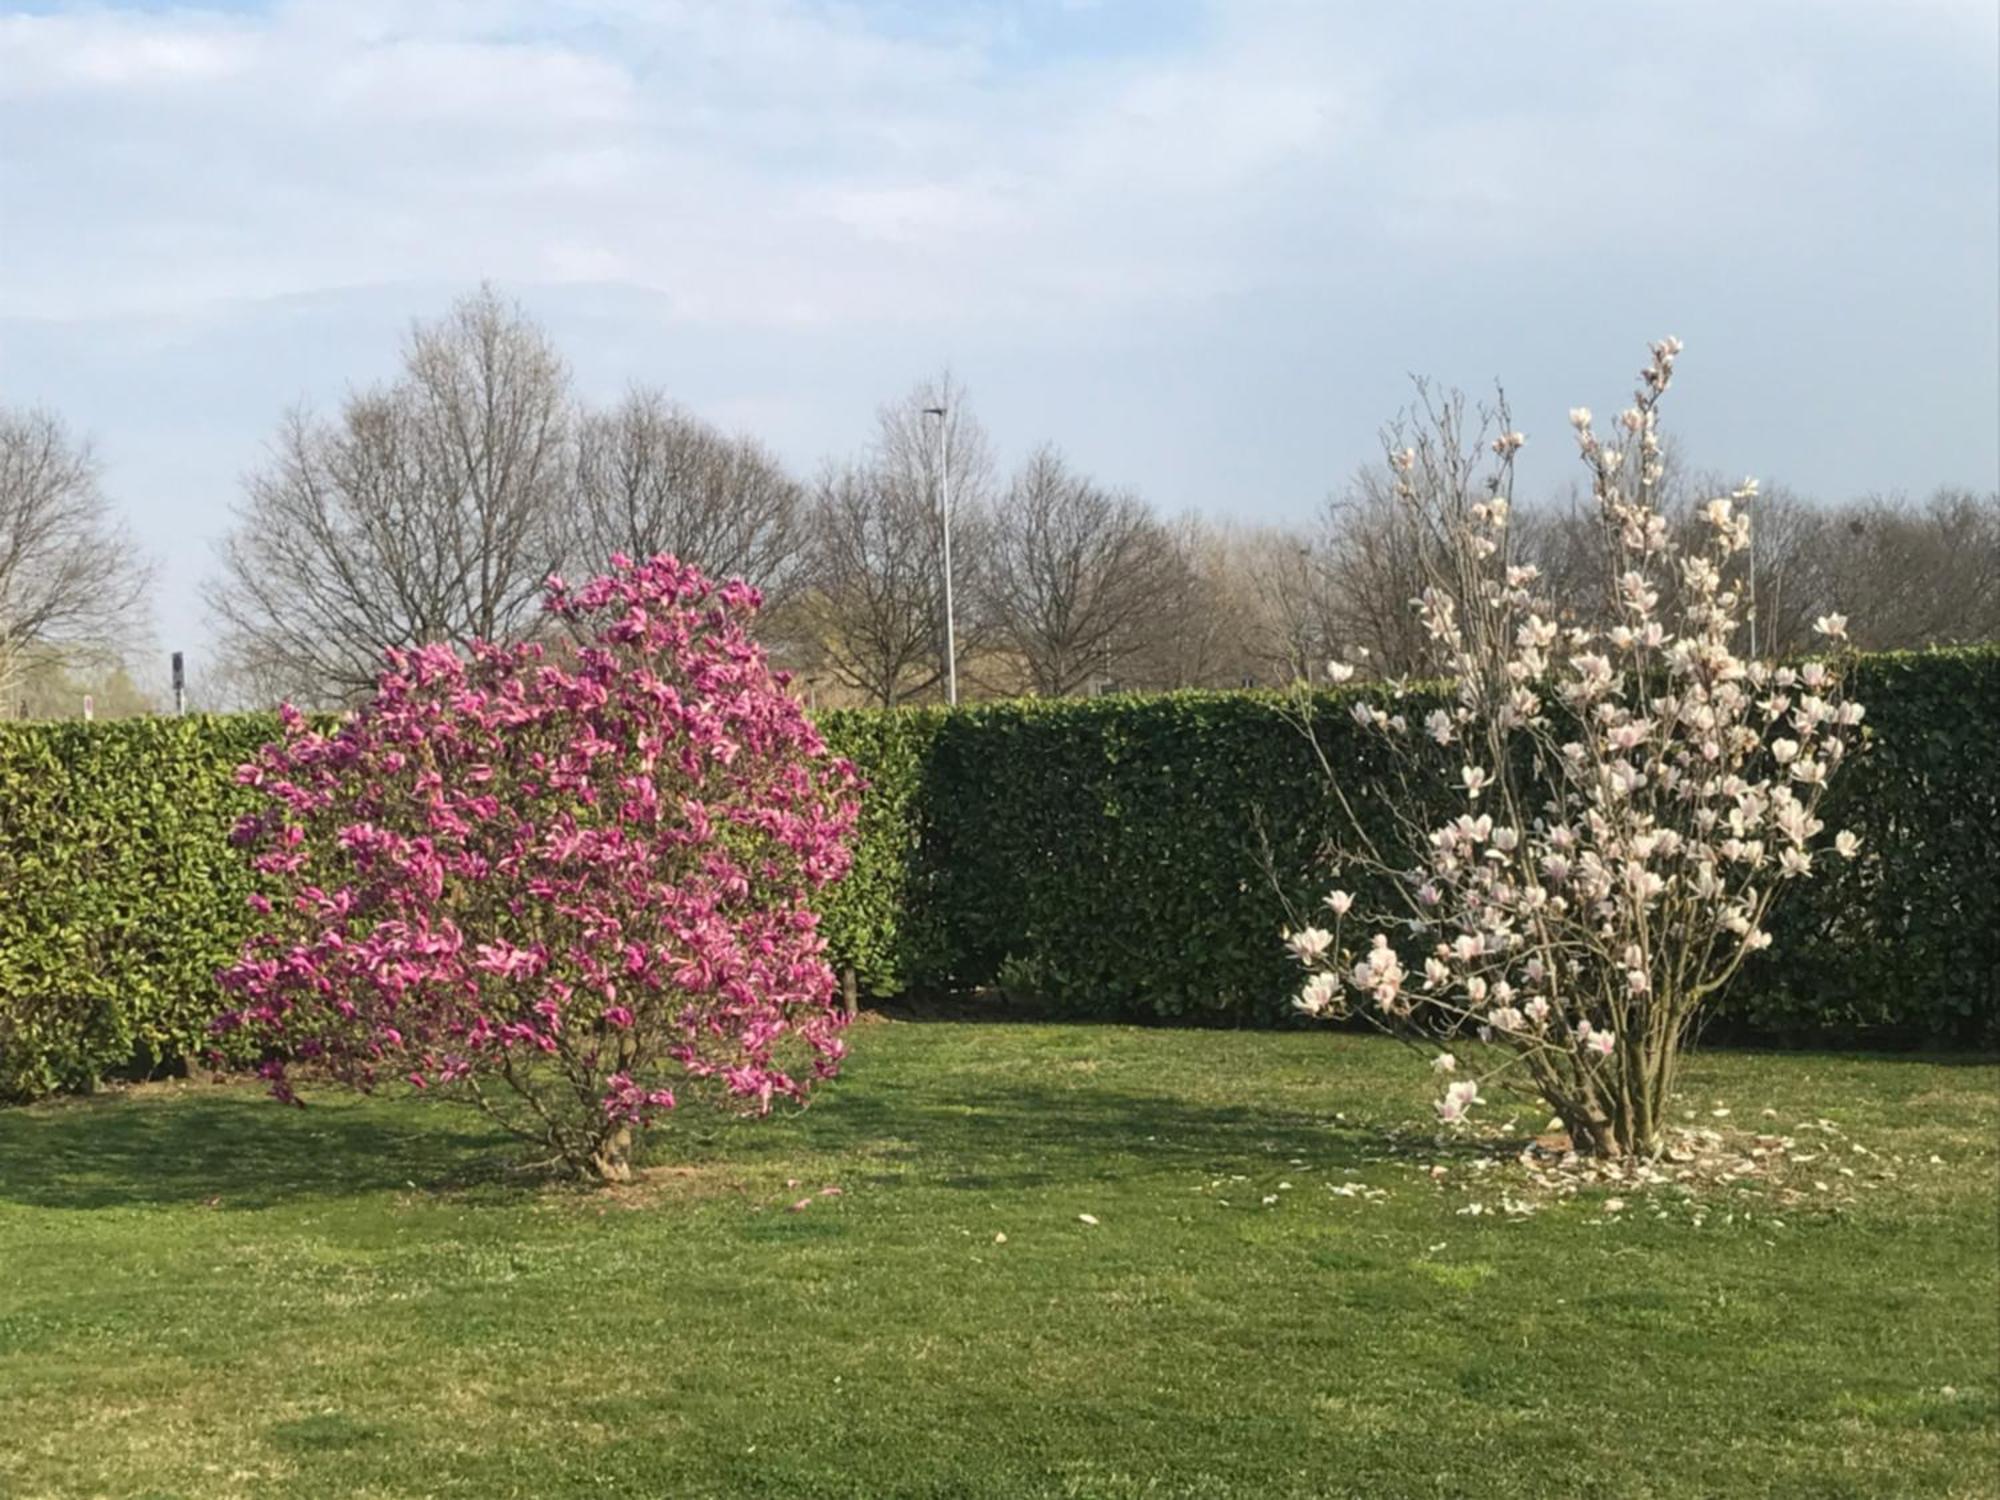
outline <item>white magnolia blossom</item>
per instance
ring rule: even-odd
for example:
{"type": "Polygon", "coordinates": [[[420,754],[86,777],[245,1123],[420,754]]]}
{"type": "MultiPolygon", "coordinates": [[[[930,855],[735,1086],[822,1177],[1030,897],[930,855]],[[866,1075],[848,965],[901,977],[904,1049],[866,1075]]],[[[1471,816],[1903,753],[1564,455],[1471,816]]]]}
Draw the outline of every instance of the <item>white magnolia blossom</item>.
{"type": "Polygon", "coordinates": [[[1333,944],[1333,934],[1321,928],[1309,927],[1286,934],[1286,942],[1296,957],[1303,963],[1310,964],[1325,956],[1333,944]]]}
{"type": "Polygon", "coordinates": [[[1309,1016],[1319,1017],[1336,1011],[1341,998],[1341,987],[1339,977],[1325,970],[1312,975],[1294,1001],[1295,1008],[1309,1016]]]}
{"type": "Polygon", "coordinates": [[[1441,1121],[1450,1124],[1461,1123],[1466,1120],[1470,1107],[1481,1099],[1477,1082],[1469,1080],[1459,1080],[1448,1085],[1442,1099],[1434,1106],[1441,1121]]]}
{"type": "MultiPolygon", "coordinates": [[[[1402,906],[1363,915],[1347,891],[1327,896],[1335,931],[1307,928],[1285,938],[1312,976],[1295,1003],[1311,1016],[1355,1010],[1388,1027],[1460,1046],[1483,1042],[1497,1061],[1449,1084],[1435,1108],[1441,1122],[1461,1124],[1482,1100],[1481,1082],[1520,1091],[1554,1106],[1581,1149],[1610,1155],[1656,1152],[1679,1044],[1699,1011],[1771,937],[1764,921],[1780,890],[1813,874],[1825,827],[1817,808],[1830,776],[1862,741],[1863,707],[1844,698],[1838,659],[1781,665],[1746,658],[1747,558],[1760,497],[1754,480],[1702,503],[1692,532],[1670,526],[1659,505],[1666,460],[1657,414],[1681,347],[1668,338],[1655,344],[1615,448],[1599,440],[1586,407],[1569,413],[1610,558],[1597,619],[1537,594],[1539,574],[1514,556],[1508,490],[1520,438],[1501,413],[1484,493],[1467,493],[1436,434],[1389,453],[1396,493],[1441,543],[1413,609],[1450,685],[1445,706],[1408,705],[1421,737],[1392,705],[1355,702],[1352,719],[1406,760],[1447,776],[1464,811],[1409,838],[1415,863],[1401,867],[1366,839],[1340,853],[1402,891],[1402,906]]],[[[1837,651],[1847,639],[1847,618],[1830,613],[1816,627],[1837,651]]],[[[1462,1068],[1461,1051],[1438,1048],[1432,1066],[1446,1076],[1462,1068]]],[[[1842,830],[1829,845],[1844,860],[1859,856],[1860,838],[1842,830]]]]}
{"type": "Polygon", "coordinates": [[[1352,979],[1354,987],[1367,993],[1381,1005],[1392,1006],[1398,999],[1405,976],[1400,960],[1385,936],[1378,934],[1365,957],[1353,966],[1352,979]]]}

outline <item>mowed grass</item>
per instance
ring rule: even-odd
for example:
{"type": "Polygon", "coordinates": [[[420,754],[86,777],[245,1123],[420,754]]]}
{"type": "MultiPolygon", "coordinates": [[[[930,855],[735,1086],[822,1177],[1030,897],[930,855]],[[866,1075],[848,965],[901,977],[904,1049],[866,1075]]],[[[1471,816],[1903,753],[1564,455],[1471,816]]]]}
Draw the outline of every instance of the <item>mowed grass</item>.
{"type": "Polygon", "coordinates": [[[1752,1190],[1658,1216],[1642,1197],[1614,1216],[1595,1192],[1520,1219],[1460,1212],[1514,1180],[1425,1132],[1429,1080],[1399,1047],[1354,1036],[897,1022],[857,1027],[848,1072],[804,1113],[755,1125],[689,1116],[659,1142],[657,1173],[618,1196],[534,1184],[494,1168],[510,1150],[465,1116],[409,1099],[324,1098],[290,1112],[241,1087],[171,1087],[0,1113],[0,1495],[1272,1497],[1285,1496],[1989,1496],[2000,1492],[2000,1068],[1961,1061],[1716,1053],[1690,1068],[1685,1107],[1770,1130],[1829,1120],[1826,1207],[1782,1211],[1752,1190]]]}

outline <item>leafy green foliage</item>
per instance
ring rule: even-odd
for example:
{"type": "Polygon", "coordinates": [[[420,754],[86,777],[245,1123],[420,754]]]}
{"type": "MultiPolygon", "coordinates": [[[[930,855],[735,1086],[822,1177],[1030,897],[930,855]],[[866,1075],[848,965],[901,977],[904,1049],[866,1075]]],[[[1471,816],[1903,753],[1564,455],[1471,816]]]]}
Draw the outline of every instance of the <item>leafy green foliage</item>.
{"type": "MultiPolygon", "coordinates": [[[[1317,856],[1331,823],[1311,745],[1286,699],[1258,694],[1179,694],[823,715],[826,738],[868,778],[852,874],[825,901],[833,954],[872,996],[959,991],[995,985],[1030,991],[1060,1014],[1256,1023],[1280,1018],[1297,971],[1272,936],[1282,897],[1307,911],[1328,882],[1317,856]]],[[[213,979],[245,935],[251,876],[225,835],[248,803],[231,771],[277,733],[270,715],[0,726],[0,1097],[88,1088],[102,1076],[156,1070],[207,1046],[206,1021],[222,1002],[213,979]]],[[[2000,857],[1993,757],[2000,740],[2000,648],[1864,657],[1853,669],[1851,694],[1869,707],[1870,746],[1843,769],[1825,813],[1830,827],[1859,831],[1865,854],[1808,883],[1778,910],[1774,946],[1748,968],[1717,1018],[1723,1029],[1785,1040],[1989,1043],[2000,1040],[1995,934],[2000,931],[2000,857]]],[[[1383,741],[1352,723],[1349,693],[1331,692],[1313,702],[1314,735],[1356,802],[1382,809],[1383,741]]]]}
{"type": "Polygon", "coordinates": [[[822,920],[838,963],[852,971],[865,993],[892,996],[907,988],[913,975],[928,975],[937,969],[936,955],[914,915],[935,909],[922,888],[929,829],[929,768],[946,714],[938,709],[834,710],[819,715],[819,726],[832,751],[853,761],[867,782],[853,839],[853,862],[845,877],[821,896],[822,920]]]}
{"type": "Polygon", "coordinates": [[[207,1024],[221,1003],[214,973],[229,961],[244,932],[252,875],[227,834],[249,802],[233,781],[233,769],[278,732],[275,716],[245,715],[9,725],[0,730],[0,1098],[90,1087],[104,1075],[153,1071],[207,1047],[207,1024]]]}
{"type": "MultiPolygon", "coordinates": [[[[1074,701],[1031,701],[970,707],[938,723],[913,785],[899,789],[912,865],[903,875],[901,987],[923,991],[965,989],[997,984],[1029,990],[1064,1012],[1083,1015],[1255,1017],[1275,1010],[1289,984],[1289,960],[1269,938],[1276,901],[1263,850],[1296,903],[1310,903],[1314,861],[1326,824],[1309,743],[1289,717],[1291,705],[1270,694],[1178,694],[1074,701]]],[[[1317,706],[1321,739],[1357,755],[1374,752],[1344,725],[1344,705],[1331,695],[1317,706]]],[[[831,723],[827,732],[881,788],[887,778],[831,723]]],[[[845,927],[832,920],[829,932],[838,950],[849,942],[845,927]]]]}
{"type": "Polygon", "coordinates": [[[1869,748],[1837,776],[1822,811],[1829,828],[1851,827],[1864,836],[1863,858],[1835,862],[1777,910],[1773,945],[1733,993],[1724,1019],[1737,1026],[1791,1041],[1926,1037],[1942,1040],[2000,1042],[2000,743],[2000,647],[1863,656],[1848,674],[1848,695],[1868,706],[1869,748]]]}
{"type": "MultiPolygon", "coordinates": [[[[1334,690],[1312,700],[1312,739],[1300,731],[1297,702],[1269,694],[1182,694],[982,705],[958,710],[828,716],[826,734],[871,780],[865,887],[828,911],[829,938],[874,994],[962,990],[996,984],[1030,991],[1060,1014],[1262,1022],[1283,1016],[1297,969],[1272,936],[1282,902],[1308,913],[1330,881],[1319,854],[1332,821],[1312,742],[1316,741],[1378,841],[1391,842],[1389,763],[1379,734],[1363,732],[1349,714],[1357,694],[1334,690]]],[[[1825,812],[1829,827],[1858,831],[1865,854],[1788,894],[1774,924],[1775,944],[1748,967],[1715,1019],[1724,1030],[1790,1040],[1990,1043],[2000,1038],[1995,949],[2000,923],[1994,747],[2000,744],[2000,648],[1863,657],[1852,669],[1851,695],[1868,706],[1868,748],[1843,768],[1825,812]]],[[[1402,705],[1414,723],[1434,702],[1415,692],[1402,705]]],[[[1419,827],[1447,815],[1443,805],[1409,809],[1419,827]]]]}

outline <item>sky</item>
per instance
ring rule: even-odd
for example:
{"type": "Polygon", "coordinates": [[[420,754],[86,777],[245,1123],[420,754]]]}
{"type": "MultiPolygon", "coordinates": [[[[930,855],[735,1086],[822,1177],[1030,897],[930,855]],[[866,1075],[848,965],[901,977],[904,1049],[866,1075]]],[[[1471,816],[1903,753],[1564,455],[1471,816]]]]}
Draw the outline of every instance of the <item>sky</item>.
{"type": "Polygon", "coordinates": [[[0,4],[0,403],[53,409],[96,445],[107,491],[159,568],[155,644],[202,660],[214,637],[198,595],[247,474],[288,408],[336,409],[345,392],[390,376],[408,327],[487,279],[550,329],[589,399],[653,383],[717,422],[757,434],[802,472],[865,444],[876,407],[947,364],[965,383],[1004,460],[1051,440],[1093,475],[1178,510],[1256,522],[1301,520],[1370,456],[1417,373],[1478,392],[1502,380],[1524,432],[1523,485],[1568,484],[1567,409],[1621,407],[1649,339],[1673,332],[1687,343],[1666,421],[1696,465],[1829,497],[2000,484],[2000,0],[1543,0],[1403,0],[293,0],[289,3],[0,4]]]}

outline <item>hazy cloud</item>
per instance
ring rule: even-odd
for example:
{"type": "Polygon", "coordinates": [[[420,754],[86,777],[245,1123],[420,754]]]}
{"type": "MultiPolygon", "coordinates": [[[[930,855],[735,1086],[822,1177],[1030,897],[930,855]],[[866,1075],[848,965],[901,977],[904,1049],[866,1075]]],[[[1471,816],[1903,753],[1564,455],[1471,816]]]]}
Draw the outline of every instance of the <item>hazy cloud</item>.
{"type": "Polygon", "coordinates": [[[576,0],[535,4],[305,0],[279,5],[0,8],[0,396],[53,403],[97,434],[117,492],[168,562],[162,624],[179,641],[199,638],[192,593],[238,477],[281,408],[386,370],[402,325],[487,277],[549,319],[591,390],[656,378],[717,417],[756,425],[797,463],[858,439],[873,404],[947,358],[968,378],[1009,451],[1054,437],[1081,463],[1177,505],[1268,517],[1301,512],[1358,460],[1414,368],[1470,384],[1505,374],[1529,431],[1553,432],[1573,400],[1611,405],[1644,337],[1676,330],[1690,341],[1681,425],[1704,459],[1828,491],[1996,482],[2000,225],[1995,7],[1969,0],[1402,6],[1250,0],[926,4],[576,0]]]}

